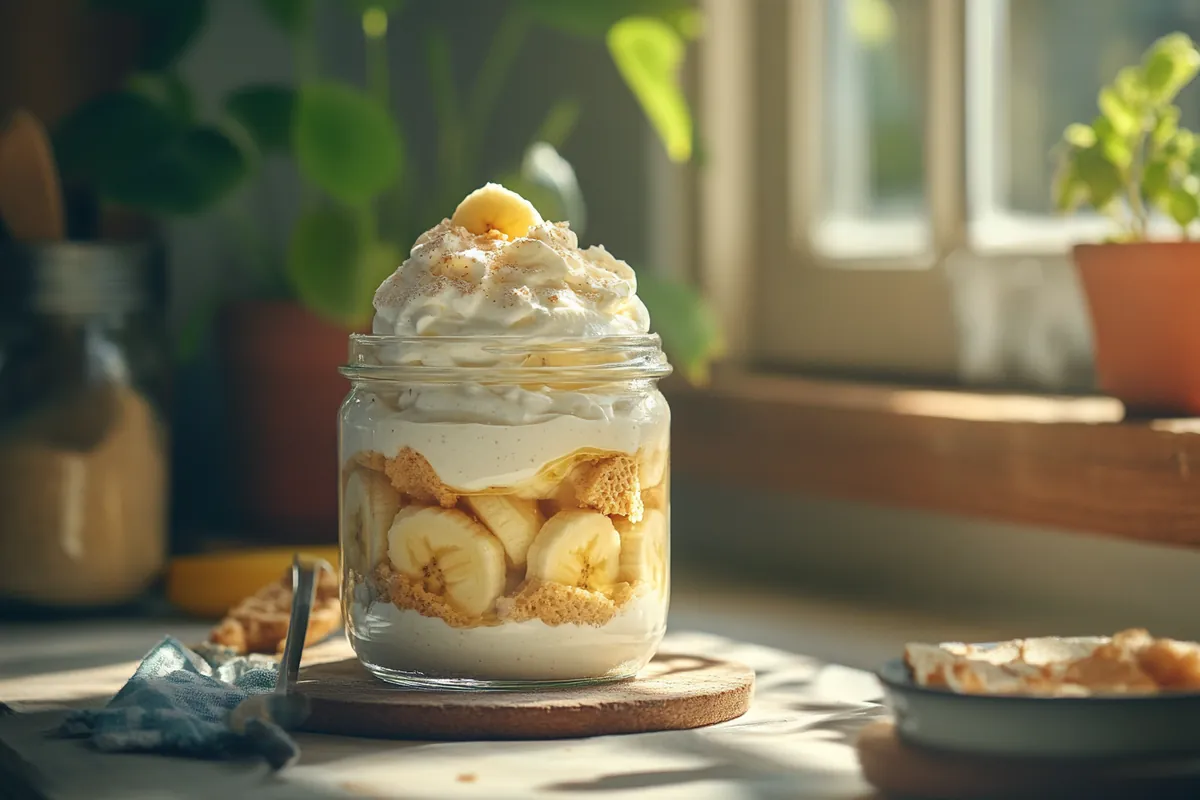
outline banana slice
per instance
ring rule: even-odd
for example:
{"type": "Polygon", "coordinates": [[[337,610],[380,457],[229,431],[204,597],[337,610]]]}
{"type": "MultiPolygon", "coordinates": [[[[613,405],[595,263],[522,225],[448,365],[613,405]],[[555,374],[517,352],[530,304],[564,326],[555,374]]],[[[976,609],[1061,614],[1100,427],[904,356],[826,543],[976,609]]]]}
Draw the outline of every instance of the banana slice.
{"type": "Polygon", "coordinates": [[[342,536],[346,552],[347,566],[367,574],[388,555],[388,533],[402,504],[401,497],[384,474],[359,467],[348,476],[343,499],[344,519],[342,536]]]}
{"type": "Polygon", "coordinates": [[[530,228],[544,221],[534,206],[522,197],[498,184],[488,183],[468,195],[457,207],[451,219],[451,225],[463,227],[477,235],[484,235],[494,230],[506,235],[510,240],[526,236],[530,228]]]}
{"type": "Polygon", "coordinates": [[[545,521],[536,500],[502,495],[477,495],[464,498],[468,506],[485,526],[500,540],[511,564],[518,566],[525,566],[527,551],[545,521]]]}
{"type": "Polygon", "coordinates": [[[617,581],[620,559],[620,537],[609,518],[594,510],[562,510],[546,522],[528,550],[527,577],[600,592],[608,591],[617,581]]]}
{"type": "Polygon", "coordinates": [[[633,523],[619,517],[614,524],[620,535],[621,545],[619,575],[619,580],[630,583],[647,582],[659,589],[666,588],[668,561],[667,518],[661,510],[647,508],[641,522],[633,523]]]}
{"type": "Polygon", "coordinates": [[[395,569],[431,593],[442,597],[461,612],[473,616],[483,615],[504,591],[506,578],[505,553],[503,546],[485,527],[457,509],[412,506],[403,510],[397,515],[388,535],[388,554],[395,569]]]}
{"type": "Polygon", "coordinates": [[[639,482],[642,489],[647,489],[656,487],[664,481],[669,459],[669,449],[666,444],[659,446],[648,446],[641,448],[637,456],[639,468],[639,482]]]}

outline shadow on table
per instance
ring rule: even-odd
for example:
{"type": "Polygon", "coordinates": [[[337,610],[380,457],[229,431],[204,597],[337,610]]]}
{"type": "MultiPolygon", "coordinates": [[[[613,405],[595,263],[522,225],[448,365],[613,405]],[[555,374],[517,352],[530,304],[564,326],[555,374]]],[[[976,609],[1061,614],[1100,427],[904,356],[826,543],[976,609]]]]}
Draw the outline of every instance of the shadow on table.
{"type": "MultiPolygon", "coordinates": [[[[542,791],[586,793],[612,791],[647,790],[669,786],[682,788],[690,784],[712,781],[737,783],[740,796],[764,800],[820,798],[824,800],[832,796],[844,797],[855,782],[854,776],[836,772],[798,771],[798,765],[770,755],[753,752],[752,748],[731,746],[719,736],[706,735],[705,729],[650,734],[642,743],[645,749],[675,755],[698,756],[710,763],[695,766],[614,773],[588,780],[558,782],[541,787],[542,791]]],[[[813,742],[851,744],[859,728],[879,713],[875,709],[855,709],[821,720],[784,729],[764,722],[762,736],[777,739],[783,735],[801,733],[815,734],[813,742]]],[[[742,726],[753,730],[758,724],[742,726]]]]}
{"type": "Polygon", "coordinates": [[[658,677],[665,677],[704,669],[723,664],[720,660],[689,654],[665,652],[657,654],[653,660],[654,669],[653,676],[658,677]]]}

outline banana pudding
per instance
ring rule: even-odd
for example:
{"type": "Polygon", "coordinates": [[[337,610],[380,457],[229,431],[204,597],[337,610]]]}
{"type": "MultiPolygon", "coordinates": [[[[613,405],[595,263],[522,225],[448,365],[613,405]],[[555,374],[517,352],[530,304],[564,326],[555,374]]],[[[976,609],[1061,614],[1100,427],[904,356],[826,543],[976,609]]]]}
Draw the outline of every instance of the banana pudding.
{"type": "Polygon", "coordinates": [[[406,261],[376,291],[373,336],[353,336],[347,374],[353,385],[340,414],[343,605],[348,636],[364,666],[386,681],[416,685],[479,687],[608,680],[630,677],[650,660],[664,632],[669,596],[669,408],[655,383],[670,371],[628,265],[596,246],[582,250],[568,224],[545,222],[527,200],[490,183],[465,198],[453,215],[419,237],[406,261]]]}

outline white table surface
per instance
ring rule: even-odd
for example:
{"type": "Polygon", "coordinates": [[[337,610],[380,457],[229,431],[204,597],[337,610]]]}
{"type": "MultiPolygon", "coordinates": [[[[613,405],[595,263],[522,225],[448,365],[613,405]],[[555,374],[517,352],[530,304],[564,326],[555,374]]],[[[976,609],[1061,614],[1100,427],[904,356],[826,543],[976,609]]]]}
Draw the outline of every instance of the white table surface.
{"type": "Polygon", "coordinates": [[[45,777],[44,798],[318,798],[343,797],[452,798],[588,798],[594,800],[641,798],[857,798],[873,796],[859,775],[853,749],[853,735],[862,724],[882,713],[876,679],[863,669],[897,655],[905,640],[986,639],[1006,633],[887,610],[868,609],[747,590],[716,592],[686,585],[675,594],[671,620],[672,647],[741,660],[757,669],[756,694],[750,713],[740,719],[701,730],[544,742],[419,743],[300,734],[301,763],[273,777],[261,764],[207,762],[152,755],[99,754],[79,742],[44,737],[66,706],[101,704],[126,681],[138,657],[168,632],[186,641],[199,641],[208,630],[205,624],[144,620],[0,625],[0,699],[22,713],[0,718],[0,785],[15,755],[45,777]]]}

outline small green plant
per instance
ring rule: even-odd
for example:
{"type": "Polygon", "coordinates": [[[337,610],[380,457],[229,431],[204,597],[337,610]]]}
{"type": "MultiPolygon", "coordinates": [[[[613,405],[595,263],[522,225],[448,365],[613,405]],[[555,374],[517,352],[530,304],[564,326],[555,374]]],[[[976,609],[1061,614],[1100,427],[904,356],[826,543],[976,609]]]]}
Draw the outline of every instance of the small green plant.
{"type": "MultiPolygon", "coordinates": [[[[487,131],[494,125],[508,74],[532,31],[539,27],[604,42],[616,67],[674,161],[689,161],[693,147],[692,119],[677,76],[688,39],[697,35],[702,21],[691,0],[508,0],[473,81],[461,82],[447,21],[433,13],[421,33],[437,131],[437,154],[432,165],[416,163],[391,102],[387,29],[405,22],[404,0],[258,0],[258,6],[289,39],[295,58],[294,83],[246,85],[228,94],[215,114],[203,116],[176,68],[180,55],[203,27],[209,0],[91,0],[95,6],[141,16],[147,34],[136,72],[122,90],[96,98],[64,121],[55,133],[56,151],[65,177],[92,187],[103,201],[155,216],[195,214],[218,208],[242,231],[259,296],[291,297],[326,319],[357,329],[369,322],[374,288],[395,268],[416,236],[449,213],[457,201],[486,180],[497,180],[529,198],[545,218],[569,220],[579,234],[586,227],[586,207],[572,166],[559,154],[581,115],[581,101],[569,96],[551,101],[530,144],[495,175],[482,166],[487,131]],[[237,192],[267,158],[293,158],[303,181],[302,210],[284,254],[265,245],[237,192]],[[321,2],[336,3],[361,23],[366,58],[364,87],[331,79],[320,72],[314,20],[321,2]]],[[[639,274],[640,290],[669,354],[691,380],[702,381],[721,344],[720,332],[708,308],[693,288],[643,269],[639,274]]],[[[185,350],[199,342],[219,299],[204,305],[183,334],[185,350]]]]}
{"type": "Polygon", "coordinates": [[[1156,209],[1173,219],[1181,228],[1183,238],[1189,238],[1189,229],[1200,216],[1200,137],[1179,125],[1180,109],[1175,103],[1176,96],[1200,72],[1200,51],[1187,35],[1175,32],[1156,41],[1146,52],[1140,65],[1121,68],[1114,81],[1099,92],[1099,116],[1090,124],[1073,124],[1066,129],[1059,151],[1059,163],[1054,185],[1054,204],[1062,211],[1072,211],[1086,205],[1111,217],[1120,228],[1115,241],[1145,241],[1151,214],[1156,209]]]}

